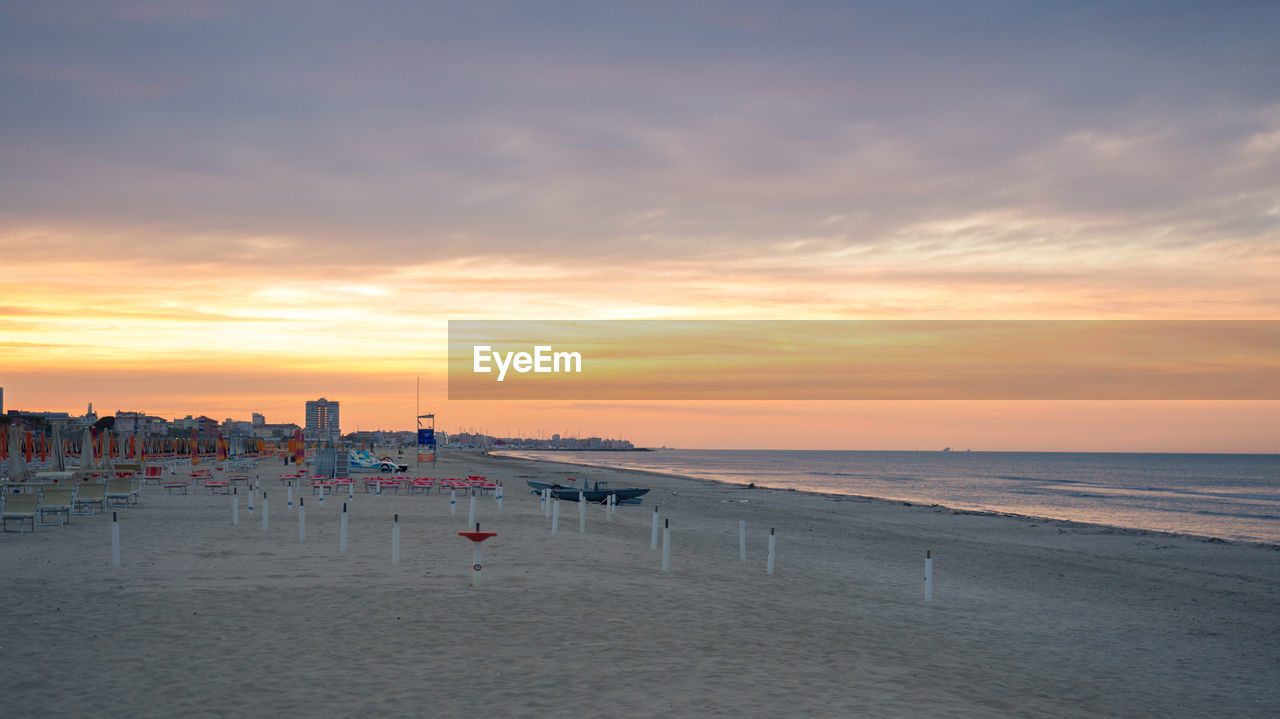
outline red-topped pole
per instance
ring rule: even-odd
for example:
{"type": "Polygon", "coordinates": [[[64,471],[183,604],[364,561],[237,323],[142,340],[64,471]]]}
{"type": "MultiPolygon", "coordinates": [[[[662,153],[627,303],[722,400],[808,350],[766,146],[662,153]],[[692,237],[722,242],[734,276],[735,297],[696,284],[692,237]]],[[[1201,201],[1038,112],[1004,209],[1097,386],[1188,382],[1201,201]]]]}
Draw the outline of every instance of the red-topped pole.
{"type": "Polygon", "coordinates": [[[480,531],[480,525],[477,521],[474,531],[467,531],[459,532],[458,534],[470,540],[474,543],[473,556],[473,586],[478,586],[482,569],[481,556],[481,546],[482,542],[489,538],[496,536],[497,532],[484,532],[480,531]]]}

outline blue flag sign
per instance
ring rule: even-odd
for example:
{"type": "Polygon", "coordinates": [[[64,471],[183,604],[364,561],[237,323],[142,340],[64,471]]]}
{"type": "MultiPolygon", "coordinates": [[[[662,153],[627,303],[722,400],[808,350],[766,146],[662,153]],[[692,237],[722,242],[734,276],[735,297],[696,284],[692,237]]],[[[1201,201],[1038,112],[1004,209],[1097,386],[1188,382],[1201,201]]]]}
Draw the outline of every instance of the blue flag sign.
{"type": "Polygon", "coordinates": [[[435,444],[434,429],[418,429],[417,445],[422,446],[434,446],[435,444]]]}

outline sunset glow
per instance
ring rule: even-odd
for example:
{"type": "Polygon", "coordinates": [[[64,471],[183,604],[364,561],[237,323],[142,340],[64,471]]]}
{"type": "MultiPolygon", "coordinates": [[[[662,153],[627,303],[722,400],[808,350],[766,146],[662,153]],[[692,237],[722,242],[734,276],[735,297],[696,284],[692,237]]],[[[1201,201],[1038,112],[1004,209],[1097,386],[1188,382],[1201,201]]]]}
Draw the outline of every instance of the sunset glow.
{"type": "Polygon", "coordinates": [[[530,5],[384,10],[385,18],[355,20],[340,5],[300,16],[286,5],[133,3],[6,6],[0,13],[0,128],[0,378],[6,410],[128,410],[300,422],[305,399],[341,399],[345,430],[412,427],[420,378],[422,411],[435,410],[445,431],[590,433],[686,447],[1105,449],[1275,452],[1280,402],[1059,403],[697,402],[448,402],[445,393],[448,319],[1276,319],[1280,298],[1280,100],[1273,41],[1275,8],[1180,9],[1149,26],[1105,4],[1042,14],[1022,38],[1008,39],[998,13],[945,5],[922,15],[815,2],[812,7],[719,5],[653,10],[586,5],[543,15],[530,5]],[[1196,32],[1232,39],[1168,50],[1196,32]]]}

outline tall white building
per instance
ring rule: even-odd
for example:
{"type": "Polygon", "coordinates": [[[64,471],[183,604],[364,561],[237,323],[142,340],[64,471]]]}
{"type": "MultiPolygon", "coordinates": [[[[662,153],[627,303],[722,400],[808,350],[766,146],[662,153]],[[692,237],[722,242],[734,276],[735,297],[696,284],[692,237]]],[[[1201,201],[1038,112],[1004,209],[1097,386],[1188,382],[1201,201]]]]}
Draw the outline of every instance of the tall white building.
{"type": "Polygon", "coordinates": [[[305,419],[304,438],[309,441],[320,441],[339,438],[341,434],[340,425],[339,401],[330,401],[322,397],[317,400],[307,401],[305,407],[305,419]]]}

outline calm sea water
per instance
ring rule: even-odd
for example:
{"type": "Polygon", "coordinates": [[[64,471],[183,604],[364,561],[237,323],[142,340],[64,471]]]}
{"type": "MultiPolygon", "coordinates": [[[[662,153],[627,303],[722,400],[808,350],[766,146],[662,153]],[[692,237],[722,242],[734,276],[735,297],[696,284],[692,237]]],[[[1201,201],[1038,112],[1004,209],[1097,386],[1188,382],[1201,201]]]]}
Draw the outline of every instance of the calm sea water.
{"type": "Polygon", "coordinates": [[[967,509],[984,510],[1258,542],[1280,543],[1280,455],[970,452],[940,452],[662,450],[651,452],[504,452],[533,459],[646,470],[728,482],[829,493],[866,496],[967,509]]]}

